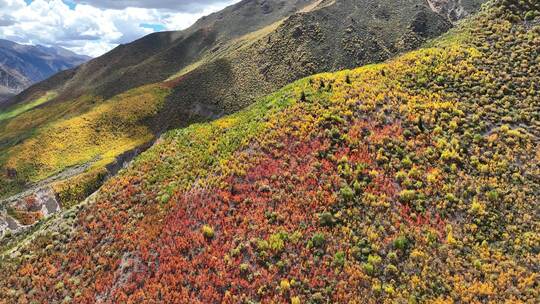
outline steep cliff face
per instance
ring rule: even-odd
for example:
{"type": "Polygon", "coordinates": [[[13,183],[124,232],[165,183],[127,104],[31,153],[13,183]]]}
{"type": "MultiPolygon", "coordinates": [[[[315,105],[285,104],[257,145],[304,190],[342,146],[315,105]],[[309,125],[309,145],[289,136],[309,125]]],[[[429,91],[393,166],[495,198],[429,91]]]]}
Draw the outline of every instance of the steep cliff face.
{"type": "Polygon", "coordinates": [[[18,91],[22,90],[25,87],[29,85],[20,74],[15,71],[5,69],[0,66],[0,107],[3,101],[14,95],[18,91]]]}
{"type": "Polygon", "coordinates": [[[16,70],[10,69],[0,66],[0,86],[5,93],[10,93],[14,94],[19,91],[21,91],[26,87],[27,87],[31,84],[30,80],[25,77],[21,73],[16,70]]]}

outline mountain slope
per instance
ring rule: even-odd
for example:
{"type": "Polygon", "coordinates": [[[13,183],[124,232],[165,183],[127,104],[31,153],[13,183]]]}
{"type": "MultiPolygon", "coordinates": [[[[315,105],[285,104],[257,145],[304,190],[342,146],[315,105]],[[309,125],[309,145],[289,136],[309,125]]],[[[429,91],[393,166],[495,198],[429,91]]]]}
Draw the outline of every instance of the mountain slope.
{"type": "Polygon", "coordinates": [[[534,1],[502,1],[491,1],[481,13],[427,47],[381,64],[301,79],[238,113],[213,121],[169,132],[85,203],[44,223],[37,233],[20,242],[19,236],[6,240],[0,265],[0,302],[94,302],[239,303],[247,302],[322,303],[330,302],[411,303],[535,303],[539,296],[539,223],[537,198],[540,193],[540,148],[539,85],[540,6],[534,1]]]}
{"type": "Polygon", "coordinates": [[[174,73],[197,61],[220,45],[226,44],[232,40],[276,22],[317,1],[314,0],[272,0],[264,1],[244,0],[219,12],[203,18],[187,30],[182,31],[154,33],[129,44],[123,45],[81,67],[70,80],[56,83],[55,90],[63,92],[59,97],[63,99],[70,98],[85,93],[91,93],[107,98],[141,85],[162,81],[174,73]]]}
{"type": "Polygon", "coordinates": [[[21,45],[7,40],[0,39],[0,100],[5,99],[5,97],[17,94],[33,84],[41,81],[61,71],[73,68],[91,59],[90,57],[79,55],[64,49],[51,47],[25,45],[21,45]]]}
{"type": "MultiPolygon", "coordinates": [[[[0,181],[0,197],[5,197],[50,181],[66,180],[65,172],[74,167],[86,167],[84,179],[52,186],[57,197],[64,197],[64,204],[69,205],[85,197],[99,185],[110,167],[118,167],[124,161],[122,156],[149,144],[154,137],[169,129],[215,118],[239,110],[265,95],[292,81],[317,72],[336,70],[384,60],[400,52],[419,46],[423,41],[441,34],[452,26],[447,17],[434,12],[424,0],[376,1],[369,0],[306,1],[302,0],[274,1],[245,0],[220,12],[202,19],[188,30],[153,34],[127,45],[122,46],[73,70],[67,71],[30,88],[12,100],[10,107],[4,110],[9,118],[0,121],[0,173],[5,176],[0,181]],[[139,116],[135,111],[138,104],[132,109],[125,109],[134,116],[125,115],[123,121],[111,120],[115,113],[101,112],[97,109],[103,103],[113,103],[144,89],[149,85],[161,88],[149,105],[154,111],[148,115],[139,116]],[[96,121],[80,119],[98,111],[100,115],[96,121]],[[143,131],[132,135],[124,126],[136,126],[143,131]],[[118,127],[123,130],[117,138],[109,133],[118,127]],[[78,135],[81,131],[88,140],[80,141],[78,135]],[[63,132],[69,126],[78,132],[63,132]]],[[[467,0],[474,8],[482,1],[467,0]]]]}

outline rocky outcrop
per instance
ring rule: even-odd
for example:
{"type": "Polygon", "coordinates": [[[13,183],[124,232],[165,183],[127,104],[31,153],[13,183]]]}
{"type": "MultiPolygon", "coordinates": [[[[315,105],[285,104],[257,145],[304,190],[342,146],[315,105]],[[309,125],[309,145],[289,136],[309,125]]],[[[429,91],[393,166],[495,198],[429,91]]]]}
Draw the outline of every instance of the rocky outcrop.
{"type": "Polygon", "coordinates": [[[455,22],[465,17],[470,13],[478,8],[485,1],[473,0],[427,0],[428,4],[434,12],[444,16],[451,22],[455,22]]]}
{"type": "Polygon", "coordinates": [[[0,209],[0,239],[5,236],[18,233],[30,227],[39,221],[61,211],[60,205],[56,198],[54,191],[49,187],[44,187],[36,190],[29,195],[17,196],[10,200],[4,201],[0,209]]]}

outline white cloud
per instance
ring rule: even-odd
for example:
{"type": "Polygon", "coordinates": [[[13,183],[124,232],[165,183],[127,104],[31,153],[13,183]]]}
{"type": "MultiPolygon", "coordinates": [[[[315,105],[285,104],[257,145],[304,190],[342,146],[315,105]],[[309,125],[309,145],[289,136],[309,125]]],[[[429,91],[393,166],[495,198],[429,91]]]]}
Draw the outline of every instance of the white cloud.
{"type": "Polygon", "coordinates": [[[157,30],[178,30],[186,28],[195,22],[199,18],[238,1],[232,0],[180,1],[184,5],[170,6],[173,1],[119,1],[116,8],[124,9],[106,8],[102,4],[114,1],[83,1],[89,4],[76,4],[59,0],[35,0],[28,4],[23,0],[0,0],[0,37],[20,43],[62,46],[78,53],[93,56],[98,56],[120,44],[129,42],[157,30]],[[198,3],[197,10],[192,4],[198,3]]]}
{"type": "Polygon", "coordinates": [[[152,0],[70,0],[75,3],[88,4],[93,6],[102,8],[121,9],[129,7],[149,8],[168,9],[193,13],[197,13],[205,10],[207,6],[212,5],[222,5],[222,4],[231,1],[223,0],[158,0],[160,1],[152,0]]]}

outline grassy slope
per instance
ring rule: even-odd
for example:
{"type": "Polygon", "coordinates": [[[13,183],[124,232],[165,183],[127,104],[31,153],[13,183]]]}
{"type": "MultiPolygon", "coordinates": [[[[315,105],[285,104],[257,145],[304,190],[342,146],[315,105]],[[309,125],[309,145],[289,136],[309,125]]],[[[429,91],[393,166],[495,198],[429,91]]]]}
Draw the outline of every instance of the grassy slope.
{"type": "MultiPolygon", "coordinates": [[[[90,163],[99,158],[104,159],[99,164],[106,165],[105,160],[109,160],[151,137],[146,131],[137,138],[132,134],[121,143],[112,139],[111,127],[87,120],[96,118],[96,112],[103,111],[102,102],[117,102],[125,97],[145,89],[140,84],[164,80],[164,85],[170,88],[164,103],[158,102],[160,111],[135,126],[147,129],[158,135],[166,130],[216,118],[224,113],[232,113],[290,82],[317,72],[335,70],[383,60],[401,51],[416,47],[425,39],[439,34],[451,25],[441,17],[434,13],[421,0],[401,0],[397,2],[385,0],[356,2],[351,0],[327,1],[316,7],[317,1],[291,1],[282,6],[280,1],[266,2],[273,7],[272,14],[263,13],[259,4],[248,0],[202,20],[189,31],[158,33],[121,47],[73,71],[67,72],[32,88],[17,98],[15,108],[0,115],[0,197],[5,197],[21,191],[33,183],[45,180],[72,166],[90,163]],[[293,7],[303,8],[304,13],[287,18],[293,7]],[[52,91],[58,92],[58,97],[41,104],[52,91]],[[410,28],[412,23],[425,25],[415,32],[410,28]],[[17,178],[7,178],[17,171],[17,178]],[[10,118],[2,121],[2,115],[10,118]]],[[[70,197],[69,202],[61,201],[68,206],[97,188],[105,169],[94,165],[94,171],[72,181],[55,186],[60,197],[70,197]]],[[[161,100],[164,96],[157,94],[151,100],[161,100]]]]}
{"type": "Polygon", "coordinates": [[[15,105],[5,110],[1,113],[0,114],[0,121],[15,117],[40,105],[47,102],[56,97],[56,95],[54,92],[50,92],[32,102],[26,104],[20,105],[15,105]]]}
{"type": "Polygon", "coordinates": [[[239,113],[213,122],[171,132],[117,177],[107,182],[94,203],[83,207],[72,228],[61,224],[39,234],[35,241],[0,261],[0,303],[71,301],[93,303],[97,298],[116,302],[154,300],[161,302],[275,302],[309,303],[365,301],[375,303],[405,301],[414,302],[533,302],[538,299],[539,225],[537,198],[539,194],[539,66],[540,27],[537,21],[522,23],[526,8],[514,8],[515,14],[497,4],[429,47],[382,64],[331,74],[320,74],[295,83],[239,113]]]}
{"type": "Polygon", "coordinates": [[[169,89],[160,85],[149,85],[134,89],[105,101],[93,96],[83,96],[75,100],[51,105],[22,113],[0,124],[2,142],[0,148],[2,152],[0,163],[6,170],[13,169],[17,172],[17,178],[13,179],[2,178],[0,182],[0,197],[19,191],[27,182],[36,183],[74,166],[91,163],[92,168],[100,172],[120,154],[151,141],[154,136],[149,126],[149,119],[155,116],[162,106],[169,89]]]}
{"type": "MultiPolygon", "coordinates": [[[[293,9],[301,9],[311,1],[288,1],[283,5],[274,0],[267,3],[273,10],[269,13],[263,13],[258,3],[248,2],[230,7],[218,13],[202,19],[187,31],[157,33],[147,36],[128,45],[121,46],[107,54],[86,64],[75,70],[63,72],[31,88],[15,98],[11,105],[3,105],[0,115],[0,199],[21,191],[31,184],[51,177],[69,167],[91,162],[97,159],[102,160],[93,166],[94,172],[89,172],[68,184],[56,185],[56,189],[70,190],[66,193],[58,193],[60,197],[71,196],[70,205],[77,197],[82,198],[98,185],[106,164],[120,154],[153,138],[150,132],[157,134],[163,130],[156,128],[157,114],[162,108],[168,89],[147,91],[147,85],[162,81],[176,72],[178,68],[192,63],[196,66],[201,62],[215,58],[258,39],[263,32],[250,33],[291,15],[293,9]],[[141,99],[131,109],[132,95],[143,93],[151,104],[149,108],[150,113],[143,112],[143,121],[136,121],[140,118],[136,111],[141,99]],[[111,112],[125,106],[133,116],[117,116],[116,127],[124,127],[123,134],[116,134],[106,116],[116,116],[111,112]],[[222,47],[217,54],[210,53],[217,46],[222,47]],[[14,171],[18,172],[16,178],[11,178],[14,171]],[[87,189],[79,193],[74,189],[87,189]],[[112,137],[122,136],[118,141],[112,137]],[[237,14],[245,17],[237,19],[237,14]],[[136,130],[126,130],[127,126],[136,130]]],[[[185,125],[206,117],[196,117],[183,113],[175,123],[185,125]]],[[[179,110],[167,108],[162,112],[170,112],[179,110]]]]}
{"type": "MultiPolygon", "coordinates": [[[[286,6],[275,8],[271,14],[258,19],[256,14],[250,17],[250,27],[239,26],[237,20],[231,20],[231,15],[240,14],[247,9],[252,11],[253,2],[224,10],[225,19],[213,15],[201,21],[181,37],[173,38],[175,33],[161,33],[136,41],[132,46],[120,48],[85,66],[69,81],[58,78],[66,83],[65,91],[76,91],[86,87],[79,83],[93,83],[93,78],[84,80],[88,73],[99,79],[98,83],[105,82],[114,92],[122,91],[122,85],[135,88],[104,101],[101,95],[92,93],[73,98],[71,93],[62,92],[60,98],[51,100],[52,91],[48,91],[41,96],[35,92],[22,97],[22,101],[2,111],[0,118],[0,198],[20,192],[31,184],[45,180],[72,166],[92,163],[92,171],[54,186],[59,197],[69,199],[62,204],[70,205],[97,189],[105,172],[105,166],[117,156],[126,151],[151,140],[153,134],[163,132],[162,124],[156,122],[168,120],[167,125],[187,125],[195,121],[207,120],[207,116],[190,113],[191,109],[163,107],[163,100],[169,93],[163,93],[178,84],[166,81],[152,86],[163,86],[164,92],[152,91],[145,94],[152,102],[150,115],[134,125],[132,120],[138,120],[137,105],[130,109],[133,116],[115,117],[118,125],[126,124],[138,128],[146,128],[144,134],[134,131],[121,143],[111,137],[119,136],[106,124],[102,126],[103,118],[92,122],[98,115],[115,116],[111,111],[123,106],[131,106],[128,96],[145,91],[145,86],[138,87],[132,80],[130,74],[120,73],[124,78],[112,81],[88,71],[100,66],[103,60],[116,62],[107,66],[118,66],[129,69],[143,84],[149,81],[148,75],[140,79],[142,66],[151,66],[146,72],[156,71],[164,75],[169,75],[161,67],[173,68],[187,60],[194,60],[193,69],[209,61],[215,60],[239,49],[250,45],[276,28],[281,22],[273,24],[251,33],[250,29],[255,29],[291,13],[286,10],[295,1],[291,1],[286,6]],[[199,56],[175,54],[177,48],[186,49],[203,39],[199,56]],[[218,28],[220,41],[206,41],[205,35],[213,35],[196,30],[205,26],[218,28]],[[178,46],[162,52],[151,48],[168,43],[178,46]],[[216,43],[220,45],[219,51],[214,53],[208,48],[216,43]],[[17,178],[9,178],[7,173],[12,170],[17,172],[17,178]],[[158,54],[144,61],[139,56],[151,55],[158,54]],[[119,102],[120,106],[100,106],[119,102]],[[174,118],[167,117],[168,113],[177,113],[174,118]],[[174,65],[165,62],[174,57],[174,65]],[[226,22],[223,34],[219,29],[226,22]]],[[[111,95],[106,89],[102,88],[98,92],[111,95]]],[[[301,2],[297,7],[303,8],[308,2],[301,2]]],[[[106,68],[103,74],[111,74],[106,68]]]]}

